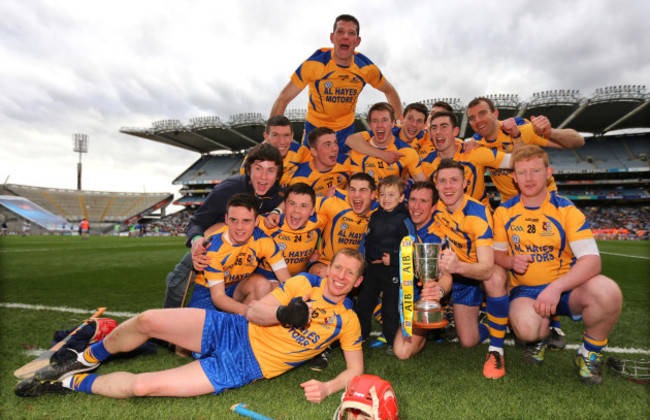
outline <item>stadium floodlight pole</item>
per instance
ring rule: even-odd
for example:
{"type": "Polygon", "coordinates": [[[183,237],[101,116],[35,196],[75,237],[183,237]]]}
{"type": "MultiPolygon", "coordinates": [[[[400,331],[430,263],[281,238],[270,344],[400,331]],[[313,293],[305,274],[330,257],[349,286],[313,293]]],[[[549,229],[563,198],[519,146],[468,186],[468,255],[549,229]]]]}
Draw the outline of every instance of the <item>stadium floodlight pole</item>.
{"type": "Polygon", "coordinates": [[[78,133],[73,135],[74,147],[74,152],[79,152],[79,161],[77,165],[77,190],[81,190],[82,165],[82,153],[88,153],[88,136],[85,134],[78,133]]]}

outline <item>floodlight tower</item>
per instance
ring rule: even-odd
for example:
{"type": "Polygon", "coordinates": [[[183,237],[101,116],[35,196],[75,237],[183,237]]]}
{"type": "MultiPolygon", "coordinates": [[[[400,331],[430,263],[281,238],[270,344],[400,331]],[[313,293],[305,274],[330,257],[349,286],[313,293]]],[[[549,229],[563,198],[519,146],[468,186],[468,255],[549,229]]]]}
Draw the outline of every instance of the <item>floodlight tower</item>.
{"type": "Polygon", "coordinates": [[[82,153],[88,153],[88,137],[86,134],[82,134],[78,133],[73,135],[74,147],[74,152],[79,152],[79,161],[77,165],[77,190],[81,190],[82,168],[82,153]]]}

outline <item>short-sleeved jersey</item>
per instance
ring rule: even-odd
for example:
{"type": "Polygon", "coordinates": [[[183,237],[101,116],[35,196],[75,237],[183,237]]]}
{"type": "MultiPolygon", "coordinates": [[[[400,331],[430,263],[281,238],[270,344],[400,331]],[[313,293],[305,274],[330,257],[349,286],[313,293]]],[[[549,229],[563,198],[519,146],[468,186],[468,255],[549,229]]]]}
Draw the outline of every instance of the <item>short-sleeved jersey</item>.
{"type": "MultiPolygon", "coordinates": [[[[428,154],[431,144],[428,131],[426,129],[419,132],[411,142],[410,142],[403,136],[401,131],[402,127],[401,125],[395,125],[392,130],[392,134],[410,146],[416,151],[421,158],[425,157],[428,154]]],[[[367,139],[373,136],[372,131],[369,131],[370,135],[367,139]]]]}
{"type": "MultiPolygon", "coordinates": [[[[475,149],[468,153],[465,149],[465,144],[462,144],[452,159],[463,165],[464,169],[465,177],[468,181],[468,185],[465,193],[480,202],[490,209],[489,199],[485,187],[485,173],[486,167],[493,168],[499,168],[505,156],[505,153],[492,149],[481,147],[475,149]]],[[[425,158],[422,163],[425,174],[434,182],[436,173],[442,159],[436,150],[425,158]]]]}
{"type": "MultiPolygon", "coordinates": [[[[501,195],[501,201],[502,203],[519,194],[519,192],[512,176],[512,170],[508,168],[502,169],[489,169],[491,178],[501,195]]],[[[484,146],[507,153],[512,153],[513,149],[513,145],[512,136],[499,129],[497,138],[493,140],[488,140],[474,133],[473,139],[484,146]]],[[[522,118],[516,118],[515,121],[521,133],[521,138],[524,143],[538,145],[544,147],[548,145],[548,139],[539,136],[535,133],[532,125],[529,121],[522,118]]],[[[557,190],[554,180],[552,176],[547,183],[548,191],[557,190]]]]}
{"type": "Polygon", "coordinates": [[[586,239],[593,239],[593,234],[584,215],[572,202],[553,191],[549,193],[543,204],[538,208],[526,208],[521,201],[520,195],[500,205],[494,212],[494,248],[498,251],[507,251],[510,256],[525,254],[532,256],[533,260],[524,275],[512,272],[512,286],[524,285],[529,286],[543,285],[554,281],[568,272],[576,259],[570,247],[572,243],[586,239]]]}
{"type": "MultiPolygon", "coordinates": [[[[290,184],[290,182],[299,164],[309,161],[311,158],[311,154],[307,148],[296,142],[291,142],[289,150],[283,160],[283,173],[280,182],[280,186],[286,189],[290,184]]],[[[245,158],[241,165],[240,170],[241,175],[245,174],[245,158]]]]}
{"type": "Polygon", "coordinates": [[[350,66],[344,67],[337,65],[333,57],[333,48],[323,48],[318,50],[310,57],[302,63],[291,77],[291,81],[301,89],[309,85],[308,109],[306,119],[310,123],[317,127],[328,127],[335,131],[343,129],[354,123],[357,98],[367,83],[378,89],[384,84],[385,80],[377,66],[363,54],[356,52],[350,66]]]}
{"type": "MultiPolygon", "coordinates": [[[[353,151],[350,152],[350,159],[352,172],[363,172],[372,176],[377,184],[384,178],[390,175],[395,175],[403,179],[408,173],[412,177],[417,174],[423,172],[417,152],[405,142],[394,136],[390,144],[383,150],[398,151],[404,155],[398,161],[392,164],[388,164],[382,160],[353,151]]],[[[372,134],[371,130],[362,133],[365,140],[370,141],[372,134]]]]}
{"type": "Polygon", "coordinates": [[[335,304],[322,295],[328,279],[305,273],[288,279],[284,284],[271,292],[283,305],[287,305],[294,297],[301,297],[309,293],[313,311],[310,323],[304,328],[286,327],[281,325],[263,326],[249,323],[249,338],[251,347],[265,378],[275,377],[317,355],[338,339],[343,351],[361,351],[362,338],[358,318],[352,307],[352,301],[348,298],[335,304]]]}
{"type": "Polygon", "coordinates": [[[435,221],[440,225],[440,229],[449,240],[451,249],[456,253],[460,261],[468,263],[478,263],[476,248],[483,246],[492,247],[493,243],[492,217],[489,210],[483,205],[469,196],[465,195],[462,204],[459,209],[452,213],[450,213],[443,202],[439,200],[437,204],[437,208],[434,214],[435,221]]]}
{"type": "Polygon", "coordinates": [[[323,197],[332,185],[344,190],[347,186],[351,170],[349,158],[343,163],[337,163],[331,170],[323,172],[316,170],[313,166],[313,161],[306,162],[299,165],[295,171],[290,181],[290,185],[301,182],[308,184],[314,189],[317,197],[323,197]]]}
{"type": "Polygon", "coordinates": [[[227,236],[228,228],[225,226],[213,233],[211,242],[207,249],[207,255],[211,261],[209,266],[205,268],[203,275],[197,275],[195,281],[196,283],[206,287],[210,287],[223,282],[226,288],[236,284],[254,272],[264,258],[273,267],[277,269],[286,267],[281,251],[275,242],[258,227],[255,228],[253,234],[247,243],[240,245],[233,245],[227,236]]]}
{"type": "Polygon", "coordinates": [[[351,248],[358,249],[362,243],[363,237],[367,230],[367,228],[372,211],[370,211],[364,216],[357,215],[350,206],[347,200],[335,195],[333,197],[317,199],[316,208],[317,212],[324,215],[327,219],[319,249],[319,257],[318,261],[323,263],[328,264],[339,249],[346,248],[351,248]]]}
{"type": "MultiPolygon", "coordinates": [[[[327,219],[323,216],[316,213],[308,219],[306,224],[298,229],[292,229],[286,221],[285,214],[281,216],[278,226],[271,228],[267,228],[262,222],[260,225],[261,229],[269,236],[273,238],[283,255],[290,274],[295,275],[306,270],[311,256],[317,245],[318,240],[327,219]]],[[[268,278],[273,278],[272,270],[267,261],[263,261],[259,267],[268,278]]]]}

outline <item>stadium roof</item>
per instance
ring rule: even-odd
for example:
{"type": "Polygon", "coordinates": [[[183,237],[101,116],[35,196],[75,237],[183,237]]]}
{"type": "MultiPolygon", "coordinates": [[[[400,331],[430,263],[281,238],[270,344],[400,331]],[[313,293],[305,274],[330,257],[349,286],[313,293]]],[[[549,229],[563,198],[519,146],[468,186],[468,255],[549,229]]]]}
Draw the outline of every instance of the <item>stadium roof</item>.
{"type": "MultiPolygon", "coordinates": [[[[639,84],[598,88],[590,98],[584,98],[578,90],[555,90],[534,93],[528,101],[520,101],[519,96],[509,94],[487,95],[495,104],[499,110],[499,118],[520,117],[529,118],[533,115],[546,115],[554,128],[572,128],[580,132],[602,135],[614,130],[639,128],[650,129],[650,94],[646,92],[646,87],[639,84]]],[[[191,119],[186,125],[179,120],[164,120],[154,122],[151,128],[140,128],[122,127],[120,132],[202,153],[207,153],[220,150],[229,151],[237,151],[247,149],[262,142],[265,120],[261,113],[245,113],[231,116],[225,124],[218,116],[197,117],[191,119]]],[[[465,106],[459,98],[440,98],[420,101],[430,107],[436,100],[444,100],[452,105],[461,123],[461,137],[470,137],[473,133],[465,115],[465,106]]],[[[293,109],[284,114],[292,121],[295,139],[301,139],[306,111],[293,109]]],[[[366,112],[356,114],[355,131],[367,130],[366,112]]]]}

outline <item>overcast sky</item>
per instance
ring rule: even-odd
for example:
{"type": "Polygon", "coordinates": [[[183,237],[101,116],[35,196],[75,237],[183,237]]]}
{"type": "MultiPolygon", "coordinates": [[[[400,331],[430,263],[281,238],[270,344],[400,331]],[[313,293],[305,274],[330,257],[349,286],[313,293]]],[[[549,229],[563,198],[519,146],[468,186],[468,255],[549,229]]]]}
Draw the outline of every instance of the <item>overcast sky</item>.
{"type": "MultiPolygon", "coordinates": [[[[532,1],[332,1],[326,2],[246,0],[145,1],[141,0],[84,1],[3,0],[0,5],[0,182],[40,186],[75,189],[78,155],[72,152],[73,133],[89,134],[89,152],[83,156],[83,189],[106,191],[178,192],[170,182],[200,156],[195,153],[119,133],[121,127],[149,128],[154,120],[178,119],[187,124],[192,117],[216,115],[226,122],[231,114],[260,111],[267,118],[273,101],[298,65],[318,48],[328,46],[333,18],[342,13],[353,13],[361,22],[359,50],[376,63],[406,103],[430,98],[459,97],[465,104],[477,95],[504,93],[518,94],[525,101],[535,92],[557,89],[579,89],[584,97],[591,97],[595,88],[623,84],[650,84],[650,2],[646,0],[532,1]]],[[[384,97],[368,86],[360,98],[360,109],[384,97]]],[[[307,108],[304,91],[288,108],[307,108]]]]}

